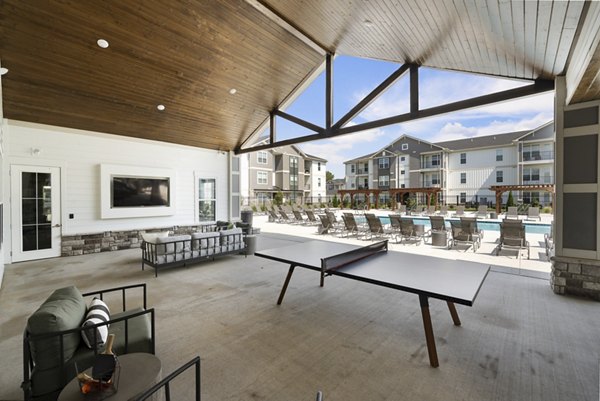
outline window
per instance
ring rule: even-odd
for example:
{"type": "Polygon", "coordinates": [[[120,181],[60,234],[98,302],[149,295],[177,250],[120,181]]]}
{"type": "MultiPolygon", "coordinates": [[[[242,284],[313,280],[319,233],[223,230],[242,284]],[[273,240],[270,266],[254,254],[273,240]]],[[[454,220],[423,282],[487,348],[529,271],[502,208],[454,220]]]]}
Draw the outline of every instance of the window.
{"type": "Polygon", "coordinates": [[[216,221],[216,179],[208,179],[200,178],[198,182],[198,221],[216,221]]]}
{"type": "Polygon", "coordinates": [[[407,143],[405,143],[401,145],[401,149],[404,150],[408,150],[408,146],[409,147],[407,143]]]}
{"type": "Polygon", "coordinates": [[[401,188],[405,188],[405,184],[401,184],[401,188]]]}
{"type": "Polygon", "coordinates": [[[502,183],[503,181],[503,171],[501,170],[497,170],[496,173],[496,182],[498,183],[502,183]]]}
{"type": "Polygon", "coordinates": [[[503,161],[503,151],[501,149],[497,149],[499,150],[496,150],[496,161],[503,161]]]}
{"type": "Polygon", "coordinates": [[[355,188],[355,183],[351,183],[351,188],[355,188]]]}
{"type": "Polygon", "coordinates": [[[466,194],[465,192],[461,192],[460,195],[460,203],[464,204],[465,202],[466,204],[466,194]]]}
{"type": "Polygon", "coordinates": [[[381,158],[378,160],[379,164],[379,169],[389,169],[389,158],[385,157],[386,158],[381,158]]]}
{"type": "Polygon", "coordinates": [[[523,182],[534,181],[539,181],[540,179],[540,172],[539,168],[524,168],[523,173],[523,182]]]}
{"type": "Polygon", "coordinates": [[[355,173],[355,165],[351,165],[350,167],[351,173],[355,173]]]}
{"type": "Polygon", "coordinates": [[[318,167],[318,171],[321,171],[321,164],[322,163],[318,162],[317,167],[318,167]]]}
{"type": "Polygon", "coordinates": [[[379,186],[381,187],[385,187],[389,186],[389,176],[385,175],[386,176],[380,176],[379,179],[379,186]]]}
{"type": "Polygon", "coordinates": [[[319,176],[318,181],[318,187],[321,187],[321,179],[319,176]]]}
{"type": "Polygon", "coordinates": [[[440,184],[439,174],[432,174],[431,179],[431,183],[432,185],[436,185],[440,184]]]}
{"type": "Polygon", "coordinates": [[[434,166],[440,166],[440,155],[438,154],[431,156],[431,165],[434,166]]]}
{"type": "Polygon", "coordinates": [[[466,173],[460,173],[460,183],[462,184],[466,184],[466,173]]]}
{"type": "Polygon", "coordinates": [[[460,156],[460,164],[466,164],[466,153],[461,153],[460,156]]]}
{"type": "Polygon", "coordinates": [[[257,174],[257,184],[261,184],[265,185],[268,184],[268,173],[265,171],[258,171],[257,174]]]}
{"type": "Polygon", "coordinates": [[[257,160],[258,164],[267,164],[267,152],[265,151],[259,151],[257,154],[257,160]]]}
{"type": "Polygon", "coordinates": [[[400,173],[401,175],[405,175],[405,170],[401,170],[400,173]]]}
{"type": "Polygon", "coordinates": [[[401,156],[400,159],[401,162],[404,162],[405,160],[405,156],[401,156]]]}

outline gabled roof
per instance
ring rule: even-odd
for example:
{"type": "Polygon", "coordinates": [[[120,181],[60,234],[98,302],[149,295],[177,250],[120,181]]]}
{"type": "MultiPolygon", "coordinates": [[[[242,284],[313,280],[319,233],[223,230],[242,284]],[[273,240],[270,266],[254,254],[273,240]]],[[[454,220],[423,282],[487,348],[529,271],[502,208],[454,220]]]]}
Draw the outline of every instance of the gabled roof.
{"type": "Polygon", "coordinates": [[[358,157],[344,162],[344,164],[352,163],[355,162],[371,158],[376,152],[361,156],[358,157]]]}
{"type": "Polygon", "coordinates": [[[520,141],[524,141],[541,140],[547,139],[549,140],[554,139],[555,133],[554,125],[554,121],[549,121],[549,122],[533,130],[517,139],[520,141]]]}
{"type": "Polygon", "coordinates": [[[314,160],[315,161],[322,162],[326,163],[327,161],[326,159],[312,155],[305,153],[304,154],[306,159],[314,160]]]}
{"type": "Polygon", "coordinates": [[[517,140],[531,131],[519,131],[515,132],[475,137],[442,142],[437,142],[436,145],[449,149],[451,151],[465,150],[479,148],[503,146],[508,146],[513,144],[513,141],[517,140]]]}

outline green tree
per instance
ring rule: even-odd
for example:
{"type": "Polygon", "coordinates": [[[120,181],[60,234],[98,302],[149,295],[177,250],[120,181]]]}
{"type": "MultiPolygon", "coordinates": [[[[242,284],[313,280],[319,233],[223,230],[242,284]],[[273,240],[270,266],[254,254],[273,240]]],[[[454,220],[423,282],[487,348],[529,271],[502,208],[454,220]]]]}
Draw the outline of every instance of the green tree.
{"type": "Polygon", "coordinates": [[[326,171],[326,182],[329,182],[333,180],[334,178],[334,174],[330,171],[326,171]]]}
{"type": "Polygon", "coordinates": [[[283,193],[280,191],[278,191],[274,196],[274,201],[275,205],[279,206],[282,205],[283,201],[283,193]]]}
{"type": "Polygon", "coordinates": [[[337,197],[337,195],[334,195],[333,199],[332,200],[332,205],[335,209],[336,208],[339,206],[339,201],[337,197]]]}
{"type": "Polygon", "coordinates": [[[514,206],[514,200],[513,196],[512,191],[509,191],[509,193],[506,206],[508,207],[506,208],[514,206]]]}

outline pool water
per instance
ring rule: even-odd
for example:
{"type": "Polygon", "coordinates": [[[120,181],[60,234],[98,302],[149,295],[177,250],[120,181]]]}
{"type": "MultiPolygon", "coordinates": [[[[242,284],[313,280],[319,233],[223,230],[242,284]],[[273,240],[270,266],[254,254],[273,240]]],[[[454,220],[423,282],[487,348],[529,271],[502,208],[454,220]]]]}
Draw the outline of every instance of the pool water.
{"type": "MultiPolygon", "coordinates": [[[[526,233],[537,234],[550,234],[551,228],[551,224],[530,223],[524,222],[526,233]]],[[[493,231],[500,231],[500,221],[478,221],[477,225],[479,229],[493,231]]],[[[425,217],[412,217],[414,224],[419,224],[424,225],[426,229],[431,227],[429,218],[425,217]]],[[[366,219],[364,216],[356,215],[355,218],[356,222],[366,224],[366,219]]],[[[379,216],[379,218],[383,224],[390,225],[390,219],[386,216],[379,216]]],[[[450,225],[449,221],[458,220],[453,218],[446,218],[446,226],[450,229],[450,225]]]]}

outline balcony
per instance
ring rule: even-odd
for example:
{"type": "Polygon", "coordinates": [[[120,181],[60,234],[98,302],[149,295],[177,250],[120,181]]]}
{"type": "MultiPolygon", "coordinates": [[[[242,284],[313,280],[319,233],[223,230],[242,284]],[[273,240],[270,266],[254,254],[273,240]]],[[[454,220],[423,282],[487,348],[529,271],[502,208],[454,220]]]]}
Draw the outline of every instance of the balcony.
{"type": "Polygon", "coordinates": [[[441,167],[441,165],[439,163],[423,162],[421,164],[421,169],[440,169],[441,167]]]}
{"type": "Polygon", "coordinates": [[[358,169],[357,172],[357,174],[368,174],[368,169],[358,169]]]}
{"type": "Polygon", "coordinates": [[[526,162],[528,161],[532,161],[553,160],[554,158],[554,152],[552,151],[524,151],[522,154],[522,161],[526,162]]]}
{"type": "Polygon", "coordinates": [[[549,184],[554,184],[554,177],[552,176],[545,176],[539,177],[541,176],[532,175],[534,176],[524,176],[522,177],[522,181],[523,185],[530,185],[549,184]]]}
{"type": "Polygon", "coordinates": [[[357,189],[369,189],[368,186],[369,185],[358,185],[357,189]]]}
{"type": "Polygon", "coordinates": [[[439,181],[424,181],[423,183],[423,187],[425,188],[434,187],[440,187],[440,185],[439,181]]]}

